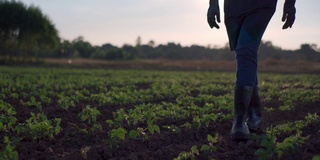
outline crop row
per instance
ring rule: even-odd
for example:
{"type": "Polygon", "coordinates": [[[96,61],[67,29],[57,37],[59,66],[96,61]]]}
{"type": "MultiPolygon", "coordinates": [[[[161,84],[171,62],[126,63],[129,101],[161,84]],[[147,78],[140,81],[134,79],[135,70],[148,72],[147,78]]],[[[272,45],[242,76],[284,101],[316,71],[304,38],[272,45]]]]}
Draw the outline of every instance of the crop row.
{"type": "MultiPolygon", "coordinates": [[[[48,139],[54,139],[66,130],[67,123],[77,128],[79,134],[83,133],[93,138],[100,133],[107,135],[103,141],[113,147],[119,147],[122,141],[140,139],[148,141],[149,137],[163,132],[179,132],[183,129],[193,129],[198,130],[211,127],[223,122],[231,122],[232,120],[234,78],[232,73],[202,72],[182,72],[127,70],[88,70],[57,68],[52,69],[44,68],[14,68],[0,67],[0,74],[0,119],[0,133],[2,142],[0,158],[17,159],[19,153],[14,150],[22,141],[44,141],[48,139]],[[75,115],[73,119],[68,119],[61,115],[50,114],[50,112],[75,115]]],[[[277,112],[289,112],[296,113],[300,105],[313,105],[320,102],[320,80],[318,75],[279,75],[266,73],[260,75],[260,88],[265,111],[270,113],[277,112]]],[[[261,148],[257,150],[256,155],[262,159],[271,157],[277,154],[280,158],[284,152],[290,151],[301,145],[307,140],[308,136],[302,136],[302,129],[313,123],[319,124],[319,115],[310,112],[303,119],[267,127],[267,135],[254,137],[257,142],[261,143],[261,148]],[[281,142],[276,139],[280,135],[286,136],[281,142]],[[269,147],[270,151],[263,149],[269,147]]],[[[205,154],[213,154],[217,149],[218,132],[213,136],[208,134],[206,143],[200,146],[192,146],[191,151],[182,152],[179,157],[190,158],[205,154]]]]}

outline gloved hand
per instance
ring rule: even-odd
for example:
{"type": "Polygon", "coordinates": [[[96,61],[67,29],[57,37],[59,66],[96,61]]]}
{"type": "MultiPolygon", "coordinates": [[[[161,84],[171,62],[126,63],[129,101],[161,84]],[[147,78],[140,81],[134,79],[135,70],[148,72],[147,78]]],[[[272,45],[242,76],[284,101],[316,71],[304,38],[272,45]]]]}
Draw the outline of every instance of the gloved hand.
{"type": "Polygon", "coordinates": [[[286,0],[284,6],[282,20],[282,22],[286,22],[285,23],[282,28],[283,29],[287,29],[289,27],[291,28],[295,20],[295,15],[296,11],[295,4],[296,0],[286,0]]]}
{"type": "Polygon", "coordinates": [[[207,14],[207,20],[211,28],[216,27],[218,29],[220,28],[218,24],[217,25],[217,21],[218,23],[222,22],[220,20],[220,12],[218,0],[210,0],[210,4],[207,14]]]}

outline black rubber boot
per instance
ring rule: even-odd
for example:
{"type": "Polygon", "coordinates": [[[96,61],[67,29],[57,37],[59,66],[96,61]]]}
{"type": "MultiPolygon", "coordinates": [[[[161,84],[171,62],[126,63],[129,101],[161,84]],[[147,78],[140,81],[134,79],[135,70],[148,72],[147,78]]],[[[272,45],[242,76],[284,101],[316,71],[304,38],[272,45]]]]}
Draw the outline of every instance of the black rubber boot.
{"type": "Polygon", "coordinates": [[[261,103],[259,90],[258,86],[255,86],[253,89],[252,95],[249,107],[247,113],[247,124],[250,130],[255,131],[262,130],[262,108],[261,103]]]}
{"type": "Polygon", "coordinates": [[[247,110],[249,106],[252,94],[253,88],[254,87],[246,86],[235,86],[234,103],[234,116],[233,125],[231,131],[231,138],[234,140],[248,140],[250,136],[250,134],[246,121],[247,115],[246,117],[247,110]]]}

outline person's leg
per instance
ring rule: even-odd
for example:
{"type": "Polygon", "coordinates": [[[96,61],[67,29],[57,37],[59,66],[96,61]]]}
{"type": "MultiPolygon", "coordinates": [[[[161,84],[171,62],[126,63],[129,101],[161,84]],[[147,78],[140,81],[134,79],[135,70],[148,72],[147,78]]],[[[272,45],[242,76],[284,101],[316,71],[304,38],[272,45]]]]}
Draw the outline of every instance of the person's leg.
{"type": "Polygon", "coordinates": [[[253,73],[254,68],[257,68],[258,51],[259,45],[261,41],[262,36],[275,10],[272,8],[266,8],[262,9],[256,10],[254,12],[248,13],[235,17],[225,17],[225,23],[228,35],[229,40],[230,50],[236,52],[237,60],[238,64],[237,69],[237,80],[236,84],[241,85],[252,85],[253,81],[256,81],[255,83],[258,84],[257,79],[257,75],[255,80],[252,78],[258,73],[253,73]],[[251,69],[247,72],[247,68],[251,69]],[[250,77],[247,80],[246,77],[250,77]],[[245,61],[250,61],[246,63],[245,61]]]}
{"type": "Polygon", "coordinates": [[[235,49],[237,61],[237,75],[236,86],[255,86],[257,81],[257,77],[258,55],[258,51],[261,40],[265,30],[270,20],[273,15],[275,10],[270,8],[261,9],[257,10],[249,14],[243,19],[242,23],[237,42],[237,45],[235,49]]]}
{"type": "Polygon", "coordinates": [[[248,139],[250,134],[246,123],[247,117],[247,112],[253,97],[257,98],[255,92],[253,92],[258,82],[257,77],[258,55],[258,51],[261,39],[268,24],[274,12],[274,9],[259,9],[245,15],[242,19],[236,46],[235,51],[236,52],[237,66],[235,93],[234,105],[234,118],[233,125],[231,131],[231,138],[235,140],[244,139],[248,139]]]}

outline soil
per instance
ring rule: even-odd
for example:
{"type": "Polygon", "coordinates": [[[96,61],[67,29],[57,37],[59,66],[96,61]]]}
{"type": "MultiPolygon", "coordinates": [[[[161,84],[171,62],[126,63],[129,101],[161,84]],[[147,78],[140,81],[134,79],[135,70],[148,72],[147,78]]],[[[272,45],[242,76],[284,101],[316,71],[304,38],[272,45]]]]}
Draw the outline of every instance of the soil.
{"type": "MultiPolygon", "coordinates": [[[[189,152],[192,146],[196,145],[199,149],[203,144],[207,144],[207,134],[213,135],[220,134],[216,145],[218,151],[206,154],[202,153],[195,159],[207,159],[230,160],[235,159],[239,160],[244,159],[259,159],[255,154],[256,150],[260,148],[260,142],[251,139],[244,142],[235,142],[230,139],[229,134],[232,125],[232,121],[222,121],[215,124],[211,124],[208,128],[192,129],[188,129],[182,128],[180,132],[174,132],[161,128],[161,133],[157,133],[150,135],[148,140],[142,139],[133,140],[128,138],[113,145],[108,139],[108,132],[110,129],[106,121],[113,118],[111,114],[123,106],[111,106],[98,108],[102,114],[97,118],[97,123],[102,124],[103,129],[100,133],[90,134],[79,131],[79,128],[89,128],[91,127],[78,119],[78,113],[88,104],[93,102],[81,102],[82,105],[75,107],[69,107],[68,111],[62,109],[56,105],[49,106],[42,109],[48,119],[61,118],[62,120],[61,125],[62,131],[52,139],[47,138],[39,140],[35,140],[27,138],[21,140],[15,149],[19,154],[19,159],[24,160],[36,159],[49,160],[78,160],[127,159],[135,160],[164,159],[171,159],[178,157],[179,153],[185,151],[189,152]]],[[[287,160],[306,159],[310,160],[315,155],[320,155],[320,123],[315,123],[303,128],[303,136],[309,136],[309,139],[301,146],[292,152],[286,153],[280,158],[287,160]]],[[[312,104],[301,104],[297,105],[295,112],[281,111],[276,108],[271,112],[264,112],[264,126],[270,126],[292,121],[301,120],[310,113],[320,113],[319,102],[312,104]]],[[[30,112],[36,111],[36,108],[20,107],[19,103],[14,100],[7,99],[6,102],[11,104],[16,107],[18,121],[22,123],[30,116],[30,112]]],[[[156,122],[160,127],[167,124],[175,124],[178,126],[185,123],[185,119],[179,120],[165,119],[156,122]]],[[[172,99],[156,99],[153,103],[172,102],[172,99]]],[[[276,102],[271,102],[263,105],[268,108],[278,106],[276,102]]],[[[164,69],[171,69],[176,66],[183,68],[183,65],[174,64],[168,65],[169,67],[164,69]]],[[[309,73],[319,73],[318,66],[314,70],[310,68],[309,73]]],[[[291,135],[281,135],[276,138],[282,140],[291,135]]],[[[125,105],[125,109],[130,109],[134,105],[125,105]]],[[[0,132],[0,137],[4,137],[6,133],[0,132]]],[[[146,66],[136,66],[132,68],[144,68],[146,66]]],[[[195,67],[202,63],[194,62],[195,67]]],[[[270,159],[279,159],[276,155],[270,159]]],[[[149,86],[140,85],[141,89],[149,86]]],[[[216,62],[212,67],[219,66],[216,62]]],[[[90,104],[92,106],[98,106],[98,104],[90,104]]],[[[163,70],[163,64],[159,62],[163,70]]],[[[191,65],[187,61],[185,65],[191,65]]],[[[0,149],[2,150],[3,144],[1,144],[0,149]]],[[[233,68],[229,66],[231,72],[233,68]]],[[[261,135],[265,133],[255,133],[261,135]]],[[[195,91],[194,96],[198,95],[195,91]]],[[[152,64],[153,69],[156,67],[152,64]]],[[[144,65],[148,65],[147,61],[144,65]]],[[[124,63],[123,65],[129,65],[124,63]]],[[[107,65],[112,66],[112,64],[107,65]]]]}
{"type": "MultiPolygon", "coordinates": [[[[111,146],[107,143],[108,137],[107,132],[109,129],[105,121],[112,118],[112,112],[117,111],[117,106],[111,107],[99,108],[102,116],[98,117],[98,124],[105,124],[102,131],[96,134],[92,135],[80,132],[78,128],[89,127],[78,119],[77,114],[85,105],[77,107],[72,107],[67,111],[58,108],[54,106],[43,108],[43,110],[49,119],[61,117],[62,121],[61,127],[64,129],[53,139],[43,139],[39,140],[23,139],[16,148],[19,154],[19,159],[27,160],[32,159],[49,159],[76,160],[87,159],[91,160],[114,159],[130,159],[134,160],[149,159],[172,159],[176,157],[183,151],[189,151],[193,145],[197,145],[198,148],[207,143],[207,134],[213,135],[216,133],[220,134],[216,145],[217,149],[214,153],[208,154],[201,153],[197,158],[198,159],[258,159],[254,152],[260,147],[260,143],[251,139],[245,142],[236,142],[231,140],[229,136],[232,121],[224,121],[211,125],[207,128],[195,129],[186,129],[182,128],[178,133],[163,129],[161,129],[161,133],[157,133],[150,136],[148,140],[142,139],[127,139],[118,143],[118,146],[111,146]]],[[[303,129],[303,136],[310,136],[304,145],[298,148],[293,152],[284,154],[281,159],[310,159],[315,155],[320,153],[320,123],[309,125],[303,129]]],[[[277,125],[281,123],[303,119],[309,113],[320,113],[320,107],[316,104],[301,105],[297,106],[296,112],[283,112],[279,110],[264,113],[265,126],[277,125]]],[[[19,122],[24,122],[29,115],[26,115],[33,111],[26,108],[16,108],[19,122]]],[[[179,125],[185,123],[186,119],[178,121],[169,119],[164,119],[156,123],[160,126],[168,124],[174,124],[179,125]]],[[[289,135],[283,135],[277,138],[282,139],[289,135]]],[[[132,108],[132,105],[128,105],[126,109],[132,108]]],[[[276,156],[271,159],[277,159],[276,156]]]]}
{"type": "MultiPolygon", "coordinates": [[[[132,69],[155,70],[176,70],[199,71],[223,71],[234,72],[236,69],[236,60],[224,61],[197,60],[182,61],[184,60],[167,60],[163,59],[149,60],[123,61],[106,61],[102,60],[82,59],[72,59],[70,64],[70,59],[59,59],[49,58],[44,60],[45,62],[42,66],[52,67],[55,66],[64,67],[87,68],[93,68],[116,69],[132,69]]],[[[271,59],[266,59],[268,60],[259,61],[259,72],[285,73],[305,73],[320,74],[320,63],[304,61],[290,61],[271,59]]]]}

